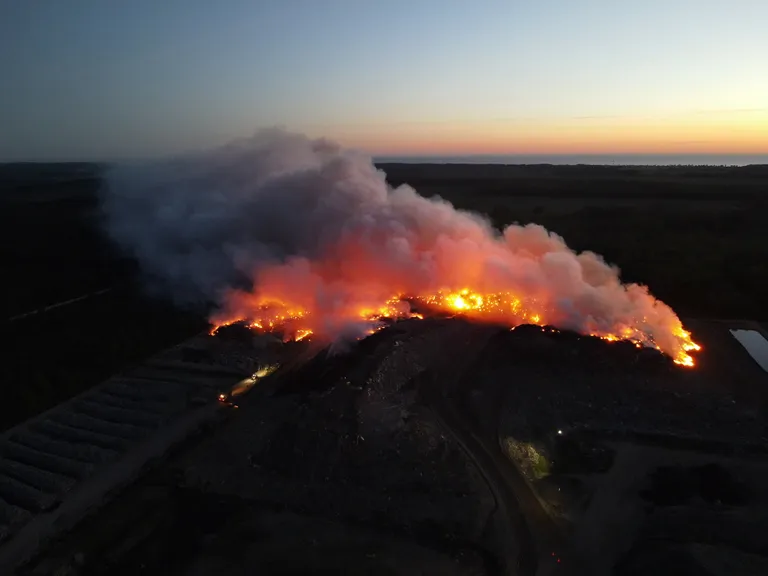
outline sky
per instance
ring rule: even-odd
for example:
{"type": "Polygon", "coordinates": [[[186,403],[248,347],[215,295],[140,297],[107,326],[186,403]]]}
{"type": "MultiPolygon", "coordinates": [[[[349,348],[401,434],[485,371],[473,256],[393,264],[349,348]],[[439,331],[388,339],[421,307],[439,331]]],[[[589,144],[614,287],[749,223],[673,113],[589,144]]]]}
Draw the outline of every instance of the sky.
{"type": "Polygon", "coordinates": [[[250,135],[260,127],[281,126],[315,136],[325,136],[378,155],[481,154],[696,153],[768,154],[768,0],[311,0],[33,0],[0,0],[0,160],[102,160],[149,157],[205,148],[250,135]]]}

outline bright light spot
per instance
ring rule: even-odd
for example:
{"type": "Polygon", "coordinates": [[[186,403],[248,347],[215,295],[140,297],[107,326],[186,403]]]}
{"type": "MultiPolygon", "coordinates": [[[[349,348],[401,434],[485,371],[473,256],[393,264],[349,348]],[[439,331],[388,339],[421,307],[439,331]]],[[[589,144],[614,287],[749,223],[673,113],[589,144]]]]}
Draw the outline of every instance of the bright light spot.
{"type": "Polygon", "coordinates": [[[459,295],[455,295],[450,302],[453,308],[460,310],[464,310],[468,308],[468,305],[466,301],[463,296],[459,295]]]}

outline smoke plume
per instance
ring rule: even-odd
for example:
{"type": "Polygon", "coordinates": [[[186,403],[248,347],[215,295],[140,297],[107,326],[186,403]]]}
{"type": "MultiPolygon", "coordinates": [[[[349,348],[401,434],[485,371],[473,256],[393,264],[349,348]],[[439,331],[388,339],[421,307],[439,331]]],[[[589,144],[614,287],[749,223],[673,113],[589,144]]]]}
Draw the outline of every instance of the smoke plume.
{"type": "Polygon", "coordinates": [[[591,252],[576,253],[557,235],[535,224],[494,229],[485,216],[457,209],[443,199],[422,197],[408,185],[392,188],[370,158],[325,140],[315,140],[273,129],[213,151],[147,164],[111,168],[102,203],[110,236],[138,259],[146,276],[180,302],[211,301],[218,306],[213,321],[263,318],[265,305],[283,310],[269,320],[301,317],[304,328],[329,339],[360,336],[376,325],[375,311],[394,306],[397,315],[407,313],[409,305],[399,297],[445,298],[448,293],[483,295],[468,303],[484,302],[483,319],[516,325],[527,320],[590,334],[631,339],[680,358],[691,344],[674,312],[638,284],[621,284],[618,269],[591,252]]]}

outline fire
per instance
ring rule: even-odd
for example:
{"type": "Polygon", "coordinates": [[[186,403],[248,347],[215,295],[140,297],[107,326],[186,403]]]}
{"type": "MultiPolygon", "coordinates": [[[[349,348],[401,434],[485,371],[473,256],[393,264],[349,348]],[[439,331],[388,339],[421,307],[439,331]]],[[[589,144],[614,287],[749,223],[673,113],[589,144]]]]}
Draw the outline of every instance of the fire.
{"type": "Polygon", "coordinates": [[[656,349],[690,367],[697,347],[671,308],[653,296],[646,285],[622,282],[619,269],[592,251],[575,251],[557,234],[533,223],[496,228],[485,215],[458,209],[440,197],[425,198],[408,185],[392,187],[383,172],[370,159],[325,140],[313,140],[297,134],[270,131],[210,152],[152,165],[110,171],[104,206],[111,233],[174,297],[202,299],[220,306],[211,323],[217,326],[242,320],[256,330],[278,333],[285,339],[320,339],[328,341],[361,338],[395,320],[433,314],[459,315],[512,328],[524,324],[557,328],[656,349]],[[169,218],[168,206],[184,206],[183,217],[169,218]]]}
{"type": "Polygon", "coordinates": [[[536,300],[532,298],[525,307],[519,298],[511,293],[497,293],[481,294],[466,288],[459,291],[439,291],[434,294],[418,296],[412,299],[437,310],[458,312],[473,318],[506,323],[512,319],[514,325],[527,323],[539,325],[543,324],[543,311],[536,311],[538,308],[536,300]]]}
{"type": "Polygon", "coordinates": [[[692,357],[688,352],[692,351],[697,352],[701,350],[701,346],[691,340],[691,334],[680,326],[676,328],[674,334],[682,340],[682,344],[683,352],[678,355],[674,360],[677,363],[687,367],[693,367],[695,363],[692,357]]]}
{"type": "Polygon", "coordinates": [[[300,341],[312,335],[312,330],[306,329],[300,329],[296,331],[295,340],[296,341],[300,341]]]}
{"type": "MultiPolygon", "coordinates": [[[[384,327],[383,319],[399,320],[408,318],[423,319],[425,314],[412,311],[413,307],[436,314],[462,315],[473,320],[507,325],[511,327],[527,324],[542,326],[558,325],[556,312],[534,298],[528,298],[508,292],[480,293],[468,288],[457,290],[440,290],[431,294],[410,296],[405,294],[395,294],[377,306],[364,306],[350,311],[342,309],[337,314],[346,321],[356,321],[365,326],[359,337],[365,337],[384,327]]],[[[316,333],[314,319],[307,308],[272,297],[266,298],[261,297],[249,302],[250,318],[231,318],[218,320],[210,333],[214,335],[219,328],[237,322],[245,322],[253,329],[266,332],[279,331],[289,340],[301,341],[316,333]]],[[[670,332],[675,346],[662,348],[652,336],[642,330],[642,326],[647,319],[641,318],[636,325],[622,325],[609,331],[594,329],[587,332],[590,336],[598,337],[608,342],[629,341],[639,348],[648,347],[662,351],[671,356],[675,363],[688,367],[694,366],[694,358],[688,353],[702,350],[674,316],[675,323],[670,332]]]]}

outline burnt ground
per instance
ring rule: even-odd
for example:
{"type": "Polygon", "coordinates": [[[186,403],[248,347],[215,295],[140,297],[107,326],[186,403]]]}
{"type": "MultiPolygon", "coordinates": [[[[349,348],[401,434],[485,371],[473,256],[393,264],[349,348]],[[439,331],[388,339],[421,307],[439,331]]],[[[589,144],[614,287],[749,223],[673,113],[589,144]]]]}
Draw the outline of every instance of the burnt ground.
{"type": "Polygon", "coordinates": [[[362,341],[343,354],[330,355],[308,343],[296,344],[291,360],[241,400],[225,424],[191,440],[145,478],[43,554],[24,574],[46,574],[66,566],[70,574],[422,573],[459,574],[644,574],[650,565],[659,574],[761,574],[768,552],[764,539],[768,508],[765,410],[768,378],[718,323],[690,322],[710,356],[694,370],[681,368],[654,351],[531,326],[510,330],[453,319],[401,322],[362,341]]]}

